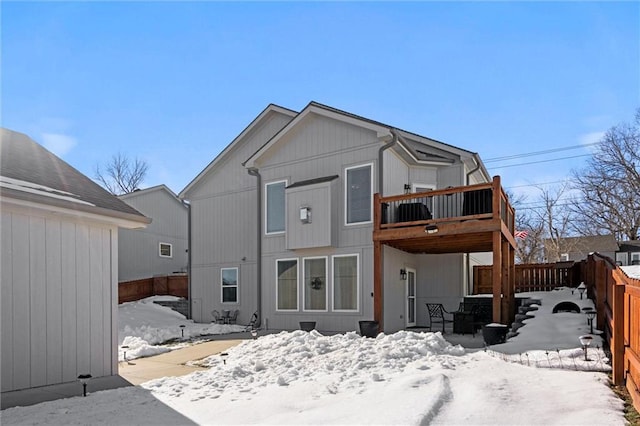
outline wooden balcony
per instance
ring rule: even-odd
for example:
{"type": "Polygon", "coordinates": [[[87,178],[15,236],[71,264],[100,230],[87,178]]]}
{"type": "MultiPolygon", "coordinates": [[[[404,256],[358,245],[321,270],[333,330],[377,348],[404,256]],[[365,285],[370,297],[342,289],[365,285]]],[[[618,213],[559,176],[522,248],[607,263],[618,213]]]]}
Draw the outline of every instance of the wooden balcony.
{"type": "Polygon", "coordinates": [[[500,183],[500,177],[496,176],[491,183],[463,186],[425,192],[385,197],[374,194],[374,228],[373,232],[374,250],[374,315],[380,320],[382,316],[382,244],[410,253],[419,254],[493,252],[493,270],[494,322],[510,323],[515,313],[514,299],[514,258],[516,243],[514,237],[514,211],[500,183]]]}

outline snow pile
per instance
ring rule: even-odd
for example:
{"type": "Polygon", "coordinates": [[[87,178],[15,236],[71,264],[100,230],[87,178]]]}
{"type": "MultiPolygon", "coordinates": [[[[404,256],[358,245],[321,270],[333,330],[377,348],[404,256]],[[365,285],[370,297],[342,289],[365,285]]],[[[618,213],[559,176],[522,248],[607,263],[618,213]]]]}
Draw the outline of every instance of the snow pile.
{"type": "Polygon", "coordinates": [[[185,343],[157,346],[164,343],[177,340],[198,338],[202,336],[226,334],[244,331],[245,326],[239,325],[196,323],[170,308],[154,303],[156,301],[173,301],[181,299],[174,296],[153,296],[139,301],[123,303],[119,305],[119,328],[118,332],[119,360],[123,362],[125,350],[128,361],[129,360],[145,356],[149,356],[183,347],[185,343]]]}
{"type": "Polygon", "coordinates": [[[621,266],[621,268],[629,278],[640,279],[640,265],[632,265],[628,266],[621,266]]]}

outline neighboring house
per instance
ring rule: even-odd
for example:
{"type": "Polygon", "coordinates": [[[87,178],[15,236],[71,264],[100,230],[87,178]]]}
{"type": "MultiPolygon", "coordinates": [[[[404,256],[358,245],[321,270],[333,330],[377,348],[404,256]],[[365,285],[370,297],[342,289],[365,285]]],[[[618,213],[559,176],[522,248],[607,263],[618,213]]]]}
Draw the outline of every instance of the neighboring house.
{"type": "Polygon", "coordinates": [[[2,392],[74,381],[81,374],[90,374],[94,377],[118,375],[117,338],[117,320],[118,228],[140,228],[150,222],[147,218],[23,134],[2,128],[0,135],[0,193],[1,221],[0,230],[1,258],[1,388],[2,392]]]}
{"type": "Polygon", "coordinates": [[[580,261],[587,258],[588,255],[595,252],[614,259],[618,250],[618,245],[613,235],[598,235],[595,236],[567,237],[556,240],[545,239],[544,243],[545,247],[545,258],[548,262],[565,261],[580,261]]]}
{"type": "Polygon", "coordinates": [[[166,185],[159,185],[150,188],[139,190],[120,196],[121,200],[150,218],[153,222],[143,229],[119,229],[119,272],[118,281],[123,282],[147,278],[159,275],[169,275],[175,273],[186,273],[188,266],[188,208],[166,185]]]}
{"type": "MultiPolygon", "coordinates": [[[[401,213],[405,221],[416,219],[420,225],[419,235],[434,241],[439,238],[423,231],[430,218],[444,218],[455,206],[458,216],[472,214],[468,198],[463,209],[461,194],[447,188],[483,183],[493,193],[489,175],[477,154],[311,101],[300,113],[271,104],[207,166],[178,196],[191,204],[191,294],[193,319],[202,322],[212,321],[210,311],[240,309],[238,323],[247,323],[252,313],[258,310],[262,326],[271,329],[296,329],[301,321],[316,321],[318,329],[326,331],[347,331],[357,329],[359,320],[380,320],[387,332],[428,324],[425,302],[439,302],[454,310],[467,291],[474,259],[483,258],[468,247],[491,251],[492,237],[484,238],[478,244],[461,248],[457,245],[423,251],[398,249],[372,240],[376,215],[374,193],[389,195],[419,192],[424,202],[415,211],[405,208],[401,213]],[[383,288],[373,285],[379,277],[375,271],[382,271],[383,288]],[[375,246],[383,246],[381,259],[374,259],[375,246]],[[439,195],[430,198],[429,191],[439,195]]],[[[512,257],[515,242],[512,235],[503,252],[512,257]]],[[[469,226],[475,226],[487,211],[478,211],[469,226]]],[[[488,212],[492,207],[492,199],[478,198],[478,203],[488,201],[488,212]]]]}
{"type": "Polygon", "coordinates": [[[618,264],[623,266],[634,265],[640,265],[640,240],[629,240],[625,241],[618,241],[619,250],[615,254],[615,260],[618,264]]]}

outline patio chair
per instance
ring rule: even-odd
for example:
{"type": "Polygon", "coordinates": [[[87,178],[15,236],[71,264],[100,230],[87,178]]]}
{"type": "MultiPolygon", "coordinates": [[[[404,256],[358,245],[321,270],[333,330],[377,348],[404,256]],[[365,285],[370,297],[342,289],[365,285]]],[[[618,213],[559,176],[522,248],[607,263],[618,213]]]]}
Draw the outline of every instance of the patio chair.
{"type": "Polygon", "coordinates": [[[214,319],[213,322],[217,324],[223,324],[224,322],[224,320],[219,312],[220,311],[214,310],[211,313],[214,319]]]}
{"type": "Polygon", "coordinates": [[[474,304],[471,310],[471,314],[473,318],[472,329],[473,336],[475,336],[475,332],[480,329],[485,325],[491,323],[493,314],[492,305],[482,304],[474,304]]]}
{"type": "Polygon", "coordinates": [[[238,309],[231,311],[230,314],[227,319],[226,318],[228,324],[236,324],[237,318],[239,311],[238,309]]]}
{"type": "Polygon", "coordinates": [[[253,313],[249,323],[245,328],[245,331],[249,331],[255,329],[258,322],[258,313],[257,311],[253,313]]]}
{"type": "Polygon", "coordinates": [[[453,318],[449,319],[445,318],[445,314],[452,315],[452,313],[447,311],[442,304],[438,304],[426,303],[428,309],[429,321],[429,325],[428,327],[431,332],[434,323],[442,323],[442,329],[443,335],[445,332],[445,323],[453,323],[453,318]]]}

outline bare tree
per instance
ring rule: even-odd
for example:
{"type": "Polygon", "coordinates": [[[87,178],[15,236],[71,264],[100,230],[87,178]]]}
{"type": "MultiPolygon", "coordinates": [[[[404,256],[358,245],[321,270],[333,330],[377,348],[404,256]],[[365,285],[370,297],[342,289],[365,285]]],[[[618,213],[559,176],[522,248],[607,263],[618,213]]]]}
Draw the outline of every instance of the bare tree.
{"type": "Polygon", "coordinates": [[[125,155],[119,153],[112,156],[111,160],[105,165],[103,170],[99,165],[96,166],[95,175],[95,180],[111,193],[115,195],[122,195],[136,190],[143,181],[146,175],[148,168],[147,163],[137,158],[131,160],[125,155]]]}
{"type": "Polygon", "coordinates": [[[589,161],[587,167],[579,171],[574,171],[575,187],[580,191],[582,200],[573,206],[574,212],[578,214],[578,222],[582,234],[592,235],[603,234],[611,234],[620,240],[638,240],[640,236],[640,107],[636,113],[635,121],[630,124],[624,123],[610,128],[597,146],[597,150],[589,161]]]}
{"type": "Polygon", "coordinates": [[[540,221],[536,221],[532,213],[531,209],[526,208],[526,197],[521,195],[516,197],[512,192],[506,191],[511,204],[515,210],[515,227],[517,231],[526,232],[526,237],[522,238],[516,238],[515,261],[519,263],[529,264],[542,262],[543,258],[543,228],[540,221]]]}

